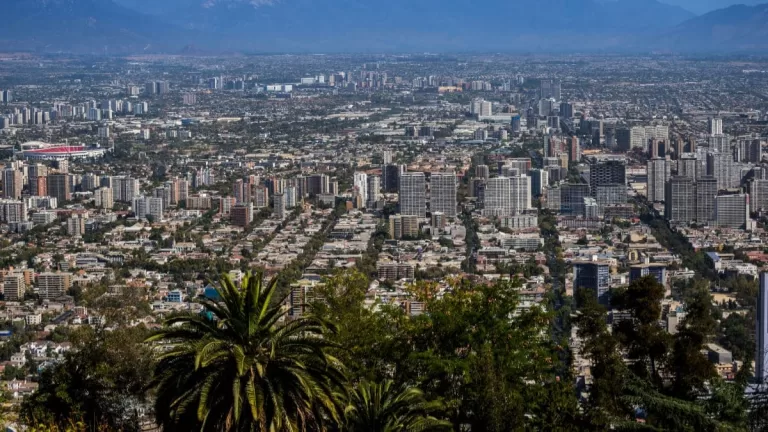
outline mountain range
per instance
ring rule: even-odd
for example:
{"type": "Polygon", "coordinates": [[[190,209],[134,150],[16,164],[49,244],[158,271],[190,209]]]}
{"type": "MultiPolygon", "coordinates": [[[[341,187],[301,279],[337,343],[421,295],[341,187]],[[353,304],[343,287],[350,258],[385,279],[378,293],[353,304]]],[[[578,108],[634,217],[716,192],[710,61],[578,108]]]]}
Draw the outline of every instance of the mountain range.
{"type": "Polygon", "coordinates": [[[110,53],[179,52],[185,47],[194,46],[206,51],[285,52],[503,51],[516,52],[560,51],[687,51],[768,50],[768,4],[753,6],[734,6],[697,16],[681,7],[650,0],[488,0],[481,3],[464,0],[391,0],[387,3],[368,0],[338,0],[332,3],[307,0],[0,0],[5,22],[0,29],[0,44],[8,50],[30,50],[110,53]]]}

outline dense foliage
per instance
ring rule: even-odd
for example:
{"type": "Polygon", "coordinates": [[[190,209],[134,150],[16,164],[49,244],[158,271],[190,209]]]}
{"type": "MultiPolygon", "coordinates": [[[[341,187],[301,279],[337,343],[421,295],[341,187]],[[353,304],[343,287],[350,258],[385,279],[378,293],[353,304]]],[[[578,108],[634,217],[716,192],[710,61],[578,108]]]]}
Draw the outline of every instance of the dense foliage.
{"type": "MultiPolygon", "coordinates": [[[[613,294],[612,308],[623,313],[609,328],[606,309],[590,291],[579,289],[573,323],[582,343],[579,354],[592,362],[590,381],[576,388],[562,334],[570,325],[559,311],[569,310],[560,294],[539,306],[522,303],[517,280],[481,284],[455,278],[441,296],[435,282],[418,282],[411,287],[411,307],[423,307],[426,313],[411,315],[402,307],[367,297],[369,278],[356,270],[333,274],[315,288],[312,315],[289,320],[278,296],[278,279],[265,284],[261,274],[246,277],[239,288],[224,277],[219,284],[220,302],[203,301],[207,312],[173,317],[143,345],[139,340],[145,334],[88,333],[62,363],[44,373],[39,391],[25,403],[22,413],[31,425],[46,421],[65,431],[72,423],[105,430],[136,430],[138,407],[154,401],[154,415],[164,430],[239,431],[383,431],[450,430],[458,431],[577,430],[765,431],[765,398],[744,398],[746,380],[743,375],[734,383],[722,382],[702,352],[703,345],[713,337],[717,328],[707,283],[700,281],[686,288],[687,314],[673,336],[660,329],[662,289],[653,278],[642,278],[613,294]]],[[[555,237],[551,235],[553,252],[557,253],[555,237]]]]}

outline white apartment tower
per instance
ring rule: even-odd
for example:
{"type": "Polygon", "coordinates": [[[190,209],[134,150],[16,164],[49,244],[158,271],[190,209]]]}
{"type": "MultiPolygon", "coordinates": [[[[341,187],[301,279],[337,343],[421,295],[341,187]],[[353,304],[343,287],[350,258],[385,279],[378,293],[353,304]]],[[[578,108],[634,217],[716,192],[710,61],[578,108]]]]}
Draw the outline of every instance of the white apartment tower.
{"type": "Polygon", "coordinates": [[[434,173],[431,175],[430,186],[431,193],[430,202],[430,209],[432,213],[441,212],[447,217],[455,217],[457,212],[457,176],[453,173],[434,173]]]}
{"type": "Polygon", "coordinates": [[[417,216],[421,218],[426,218],[426,184],[424,172],[408,172],[401,174],[400,178],[399,193],[400,214],[405,215],[417,216]]]}

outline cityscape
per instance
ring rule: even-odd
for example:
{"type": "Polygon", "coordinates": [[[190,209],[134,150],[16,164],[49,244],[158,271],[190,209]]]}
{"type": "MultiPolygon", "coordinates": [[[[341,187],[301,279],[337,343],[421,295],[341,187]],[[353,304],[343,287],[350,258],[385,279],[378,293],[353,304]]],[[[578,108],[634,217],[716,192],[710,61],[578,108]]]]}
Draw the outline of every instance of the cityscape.
{"type": "Polygon", "coordinates": [[[0,419],[8,431],[257,431],[574,430],[767,431],[768,424],[768,59],[758,56],[730,57],[659,54],[420,54],[162,55],[99,56],[0,52],[0,290],[0,419]]]}

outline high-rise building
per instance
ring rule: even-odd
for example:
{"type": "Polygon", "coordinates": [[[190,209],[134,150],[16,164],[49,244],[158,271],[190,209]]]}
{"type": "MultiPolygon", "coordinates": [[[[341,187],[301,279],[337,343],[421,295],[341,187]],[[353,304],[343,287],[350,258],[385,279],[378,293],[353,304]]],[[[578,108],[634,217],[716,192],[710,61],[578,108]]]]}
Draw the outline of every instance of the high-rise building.
{"type": "Polygon", "coordinates": [[[584,198],[589,196],[589,185],[581,183],[576,184],[572,183],[566,183],[560,186],[560,211],[565,214],[576,215],[580,215],[584,214],[584,198]]]}
{"type": "Polygon", "coordinates": [[[488,165],[480,164],[482,165],[477,165],[475,171],[475,177],[487,180],[490,176],[490,172],[489,167],[488,165]]]}
{"type": "Polygon", "coordinates": [[[446,217],[455,217],[457,213],[457,176],[453,173],[432,173],[430,177],[430,212],[442,212],[446,217]]]}
{"type": "Polygon", "coordinates": [[[595,197],[597,186],[609,184],[621,184],[626,185],[626,164],[624,160],[607,159],[599,159],[594,157],[589,159],[589,180],[590,196],[595,197]]]}
{"type": "Polygon", "coordinates": [[[578,136],[572,136],[570,142],[569,162],[579,162],[581,159],[581,149],[578,136]]]}
{"type": "Polygon", "coordinates": [[[644,149],[647,143],[646,134],[645,128],[641,126],[635,126],[630,129],[630,147],[634,149],[635,148],[639,148],[644,149]]]}
{"type": "Polygon", "coordinates": [[[627,203],[627,185],[615,184],[613,185],[602,185],[597,187],[596,199],[596,203],[598,211],[598,216],[602,217],[607,206],[612,206],[627,203]]]}
{"type": "Polygon", "coordinates": [[[274,214],[276,217],[281,219],[285,217],[286,211],[286,202],[284,193],[273,194],[273,200],[274,214]]]}
{"type": "Polygon", "coordinates": [[[511,198],[511,180],[507,177],[502,176],[498,177],[490,178],[486,183],[484,195],[483,215],[490,216],[507,216],[513,213],[511,198]]]}
{"type": "Polygon", "coordinates": [[[768,384],[768,273],[762,272],[760,276],[758,291],[757,313],[756,336],[756,364],[755,371],[756,381],[761,384],[768,384]]]}
{"type": "Polygon", "coordinates": [[[3,282],[4,291],[3,292],[5,301],[19,301],[24,300],[26,289],[26,283],[23,274],[17,273],[12,273],[4,277],[3,282]]]}
{"type": "Polygon", "coordinates": [[[677,164],[677,175],[687,177],[694,179],[698,178],[697,177],[697,167],[698,161],[697,157],[695,153],[683,153],[678,157],[677,164]]]}
{"type": "Polygon", "coordinates": [[[85,223],[88,219],[82,215],[72,215],[67,221],[67,234],[72,237],[78,238],[85,234],[85,223]]]}
{"type": "Polygon", "coordinates": [[[396,192],[399,188],[400,175],[406,171],[404,165],[392,164],[388,164],[383,166],[382,173],[383,178],[382,181],[382,186],[386,192],[396,192]]]}
{"type": "Polygon", "coordinates": [[[361,196],[365,203],[368,197],[368,174],[361,172],[354,172],[353,184],[357,192],[357,195],[361,196]]]}
{"type": "Polygon", "coordinates": [[[729,195],[722,195],[715,197],[715,220],[718,226],[734,228],[744,228],[747,222],[749,215],[748,211],[749,201],[748,195],[744,194],[731,194],[729,195]]]}
{"type": "Polygon", "coordinates": [[[647,164],[647,199],[651,202],[660,202],[665,200],[665,186],[668,179],[668,175],[669,171],[668,166],[668,160],[661,158],[656,158],[648,160],[647,164]]]}
{"type": "Polygon", "coordinates": [[[513,213],[520,213],[527,210],[530,210],[532,206],[531,191],[531,178],[525,174],[521,174],[517,176],[513,176],[509,178],[510,184],[510,198],[511,208],[513,213]]]}
{"type": "Polygon", "coordinates": [[[59,272],[38,273],[37,280],[38,291],[42,299],[53,299],[61,297],[67,293],[71,286],[71,274],[59,272]]]}
{"type": "Polygon", "coordinates": [[[114,201],[127,202],[132,202],[134,198],[138,197],[140,193],[140,185],[138,179],[124,176],[115,176],[117,177],[112,177],[110,181],[113,192],[113,197],[114,201]]]}
{"type": "Polygon", "coordinates": [[[709,132],[711,136],[722,135],[723,133],[723,126],[722,119],[717,117],[712,117],[708,119],[708,126],[709,132]]]}
{"type": "Polygon", "coordinates": [[[21,198],[23,186],[23,176],[22,172],[14,168],[7,168],[3,170],[3,198],[19,199],[21,198]]]}
{"type": "Polygon", "coordinates": [[[667,181],[665,199],[665,215],[668,220],[675,222],[686,224],[691,222],[695,217],[695,199],[696,195],[693,180],[687,177],[673,176],[667,181]]]}
{"type": "Polygon", "coordinates": [[[57,200],[60,205],[67,201],[71,200],[71,194],[69,176],[68,174],[60,173],[54,173],[56,174],[51,174],[46,177],[46,187],[48,195],[57,198],[57,200]]]}
{"type": "Polygon", "coordinates": [[[629,276],[631,282],[646,276],[654,276],[659,284],[666,285],[666,265],[659,263],[651,263],[647,264],[630,265],[630,272],[629,276]]]}
{"type": "Polygon", "coordinates": [[[554,79],[542,79],[540,83],[540,99],[546,99],[551,98],[557,101],[561,100],[561,84],[560,80],[554,79]]]}
{"type": "Polygon", "coordinates": [[[574,290],[587,289],[594,291],[597,296],[599,302],[604,305],[610,304],[610,263],[601,261],[576,261],[573,263],[574,275],[574,290]]]}
{"type": "Polygon", "coordinates": [[[748,136],[746,137],[739,137],[737,141],[737,145],[735,149],[738,150],[738,155],[735,159],[740,162],[755,163],[760,163],[762,159],[762,141],[758,138],[748,136]]]}
{"type": "Polygon", "coordinates": [[[381,197],[381,180],[379,176],[371,175],[367,177],[366,194],[365,198],[366,202],[366,207],[373,209],[376,208],[377,204],[381,197]]]}
{"type": "Polygon", "coordinates": [[[490,101],[486,101],[482,99],[476,99],[471,102],[470,109],[470,114],[475,115],[481,117],[492,116],[492,104],[490,101]]]}
{"type": "Polygon", "coordinates": [[[718,192],[717,179],[711,176],[703,176],[696,181],[696,203],[695,207],[696,211],[696,221],[700,224],[705,224],[711,221],[715,220],[715,198],[718,192]]]}
{"type": "Polygon", "coordinates": [[[231,208],[230,211],[231,220],[232,224],[238,226],[242,227],[246,227],[252,223],[253,219],[253,203],[248,203],[246,204],[238,204],[231,208]]]}
{"type": "Polygon", "coordinates": [[[114,206],[113,192],[111,188],[106,187],[102,187],[94,191],[95,205],[98,207],[105,209],[112,209],[114,206]]]}
{"type": "Polygon", "coordinates": [[[400,214],[405,215],[413,215],[422,218],[426,217],[426,184],[424,172],[409,172],[401,174],[400,178],[399,197],[399,202],[400,214]]]}
{"type": "Polygon", "coordinates": [[[398,214],[389,217],[388,224],[389,222],[389,233],[392,239],[417,238],[419,231],[419,221],[417,216],[413,215],[404,215],[398,214]]]}
{"type": "Polygon", "coordinates": [[[529,171],[529,175],[531,179],[531,193],[533,197],[541,196],[544,192],[545,188],[549,185],[548,176],[548,171],[541,169],[533,169],[529,171]]]}

